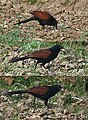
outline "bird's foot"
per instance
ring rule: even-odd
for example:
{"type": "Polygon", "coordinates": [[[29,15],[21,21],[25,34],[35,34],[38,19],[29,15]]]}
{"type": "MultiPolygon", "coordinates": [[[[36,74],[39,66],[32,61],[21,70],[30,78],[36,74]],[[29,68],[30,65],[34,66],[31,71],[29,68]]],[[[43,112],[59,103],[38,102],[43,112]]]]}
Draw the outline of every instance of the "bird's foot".
{"type": "Polygon", "coordinates": [[[50,69],[51,66],[48,66],[45,68],[50,69]]]}
{"type": "Polygon", "coordinates": [[[47,109],[50,110],[51,108],[51,106],[49,105],[47,105],[47,109]]]}
{"type": "Polygon", "coordinates": [[[46,66],[46,68],[43,64],[42,66],[46,69],[50,69],[51,66],[46,66]]]}
{"type": "Polygon", "coordinates": [[[31,112],[34,113],[35,113],[35,109],[31,112]]]}

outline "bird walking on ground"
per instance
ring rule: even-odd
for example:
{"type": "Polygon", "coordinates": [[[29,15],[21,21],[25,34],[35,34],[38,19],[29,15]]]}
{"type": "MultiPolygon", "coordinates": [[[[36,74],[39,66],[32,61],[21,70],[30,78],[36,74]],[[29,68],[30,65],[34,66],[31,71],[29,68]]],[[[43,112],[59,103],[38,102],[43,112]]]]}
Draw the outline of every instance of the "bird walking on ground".
{"type": "Polygon", "coordinates": [[[13,62],[17,62],[23,60],[31,58],[37,60],[35,67],[36,70],[37,64],[41,63],[41,67],[42,65],[45,69],[45,64],[48,63],[53,60],[57,57],[59,52],[61,51],[65,51],[65,50],[62,46],[58,45],[54,45],[53,47],[45,49],[40,49],[42,50],[35,51],[27,55],[22,57],[18,57],[12,58],[12,61],[11,59],[9,63],[13,62]]]}
{"type": "Polygon", "coordinates": [[[22,23],[26,23],[33,20],[38,21],[40,25],[44,27],[45,25],[54,26],[55,26],[57,30],[57,21],[52,15],[45,11],[39,11],[35,10],[37,11],[33,11],[29,13],[33,15],[32,17],[22,21],[16,23],[13,25],[18,25],[16,24],[20,25],[22,23]]]}
{"type": "Polygon", "coordinates": [[[63,87],[59,85],[55,84],[56,85],[46,86],[41,86],[33,87],[29,89],[25,90],[11,91],[7,92],[7,95],[12,96],[10,95],[17,94],[21,94],[26,93],[30,94],[34,96],[34,110],[35,108],[35,99],[38,98],[44,101],[46,107],[47,106],[49,109],[48,100],[48,99],[55,95],[57,92],[62,91],[63,91],[63,87]]]}

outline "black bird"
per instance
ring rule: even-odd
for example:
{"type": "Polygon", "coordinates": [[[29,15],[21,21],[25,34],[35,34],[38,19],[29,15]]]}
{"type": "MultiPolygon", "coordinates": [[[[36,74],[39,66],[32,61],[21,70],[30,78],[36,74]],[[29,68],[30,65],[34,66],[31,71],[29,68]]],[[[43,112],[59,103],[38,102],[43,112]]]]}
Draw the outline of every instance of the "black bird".
{"type": "Polygon", "coordinates": [[[33,20],[40,22],[38,23],[44,27],[45,25],[54,26],[55,26],[57,30],[57,21],[52,15],[45,11],[33,11],[29,13],[33,15],[32,17],[27,19],[14,24],[14,25],[18,24],[19,26],[21,23],[25,23],[33,20]]]}
{"type": "Polygon", "coordinates": [[[13,91],[7,92],[7,95],[11,96],[11,95],[15,94],[19,94],[28,93],[34,96],[34,109],[35,107],[35,101],[36,97],[44,101],[46,107],[47,106],[49,108],[48,104],[46,103],[48,103],[48,99],[56,94],[57,92],[62,91],[63,91],[63,87],[60,87],[62,86],[55,84],[57,85],[47,86],[40,86],[29,88],[31,89],[23,90],[13,91]]]}
{"type": "Polygon", "coordinates": [[[37,60],[37,62],[35,66],[36,69],[38,63],[42,63],[41,66],[43,66],[45,68],[44,64],[45,65],[47,63],[48,63],[53,60],[58,56],[58,54],[61,50],[64,51],[64,48],[62,46],[58,45],[54,45],[53,47],[47,49],[43,49],[36,51],[32,52],[32,53],[22,57],[11,58],[13,59],[9,61],[11,62],[15,62],[27,59],[31,58],[37,60]]]}

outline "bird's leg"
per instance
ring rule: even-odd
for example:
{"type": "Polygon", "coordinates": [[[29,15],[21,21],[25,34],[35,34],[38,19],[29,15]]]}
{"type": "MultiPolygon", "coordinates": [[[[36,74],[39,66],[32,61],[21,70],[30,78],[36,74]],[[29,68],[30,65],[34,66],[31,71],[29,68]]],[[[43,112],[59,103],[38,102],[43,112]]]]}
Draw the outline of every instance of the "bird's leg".
{"type": "MultiPolygon", "coordinates": [[[[45,104],[47,107],[49,112],[50,108],[52,108],[47,104],[48,102],[48,100],[45,100],[45,104]]],[[[55,110],[53,109],[51,109],[53,111],[51,112],[55,114],[55,110]]]]}
{"type": "Polygon", "coordinates": [[[45,29],[45,27],[46,26],[42,25],[42,29],[45,29]]]}
{"type": "Polygon", "coordinates": [[[22,68],[24,68],[25,63],[24,59],[22,63],[22,68]]]}
{"type": "Polygon", "coordinates": [[[35,100],[36,98],[34,96],[34,111],[32,112],[35,112],[36,105],[35,104],[35,100]]]}
{"type": "Polygon", "coordinates": [[[47,68],[46,66],[45,68],[45,63],[42,63],[41,66],[43,66],[46,70],[47,68]]]}
{"type": "Polygon", "coordinates": [[[48,64],[47,69],[50,69],[51,66],[49,65],[48,64]]]}
{"type": "Polygon", "coordinates": [[[47,103],[48,103],[48,100],[45,100],[45,107],[46,105],[49,111],[50,107],[47,103]]]}
{"type": "Polygon", "coordinates": [[[43,66],[46,70],[45,64],[41,64],[41,66],[43,66]]]}
{"type": "Polygon", "coordinates": [[[45,100],[45,104],[47,107],[48,108],[48,111],[50,111],[55,114],[56,112],[53,109],[50,110],[50,106],[47,104],[48,103],[48,100],[45,100]],[[52,110],[52,111],[51,110],[52,110]]]}
{"type": "Polygon", "coordinates": [[[42,66],[46,69],[50,69],[50,66],[45,67],[45,64],[42,64],[42,66]]]}
{"type": "Polygon", "coordinates": [[[34,69],[35,71],[37,66],[38,62],[38,60],[35,65],[34,69]]]}

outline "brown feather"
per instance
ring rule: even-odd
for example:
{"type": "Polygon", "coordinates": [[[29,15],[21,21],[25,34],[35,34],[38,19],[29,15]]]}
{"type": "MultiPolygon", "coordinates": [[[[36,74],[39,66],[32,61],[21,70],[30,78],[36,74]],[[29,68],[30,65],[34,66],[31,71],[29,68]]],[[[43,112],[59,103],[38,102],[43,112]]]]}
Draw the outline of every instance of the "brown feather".
{"type": "Polygon", "coordinates": [[[38,18],[41,19],[45,20],[49,20],[51,17],[51,16],[48,12],[42,11],[32,11],[31,14],[32,14],[38,18]]]}
{"type": "Polygon", "coordinates": [[[38,86],[40,87],[35,87],[28,90],[27,91],[32,94],[32,93],[35,94],[43,95],[48,91],[48,87],[46,86],[38,86]]]}
{"type": "Polygon", "coordinates": [[[45,49],[43,50],[35,51],[30,54],[30,58],[48,58],[49,55],[53,53],[49,50],[47,49],[45,49]]]}

